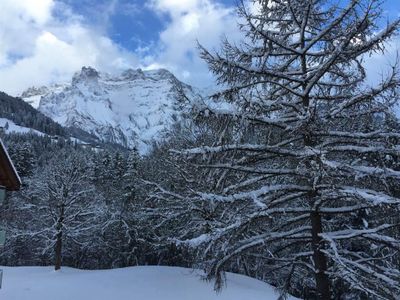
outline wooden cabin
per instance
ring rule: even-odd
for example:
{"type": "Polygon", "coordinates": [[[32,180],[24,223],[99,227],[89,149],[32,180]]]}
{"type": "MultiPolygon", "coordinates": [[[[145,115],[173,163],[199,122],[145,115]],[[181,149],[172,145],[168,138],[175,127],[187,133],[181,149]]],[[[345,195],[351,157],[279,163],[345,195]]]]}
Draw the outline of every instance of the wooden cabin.
{"type": "Polygon", "coordinates": [[[19,176],[11,160],[3,143],[0,138],[0,189],[4,188],[9,191],[16,191],[20,189],[21,185],[21,181],[19,176]]]}

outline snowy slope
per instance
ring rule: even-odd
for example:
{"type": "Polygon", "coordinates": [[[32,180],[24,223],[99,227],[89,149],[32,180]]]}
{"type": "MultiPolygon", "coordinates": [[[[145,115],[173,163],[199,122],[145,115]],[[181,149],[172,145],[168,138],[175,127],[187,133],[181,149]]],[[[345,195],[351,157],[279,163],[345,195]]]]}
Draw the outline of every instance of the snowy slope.
{"type": "Polygon", "coordinates": [[[33,133],[41,136],[45,136],[46,134],[34,129],[21,126],[17,125],[12,121],[4,118],[0,118],[0,127],[2,127],[6,130],[5,131],[6,134],[11,133],[33,133]]]}
{"type": "Polygon", "coordinates": [[[43,113],[62,125],[76,127],[84,130],[95,135],[104,141],[118,143],[125,146],[132,147],[136,146],[142,154],[147,151],[153,140],[159,140],[168,130],[175,120],[179,119],[180,113],[185,106],[179,91],[183,91],[188,98],[198,97],[193,88],[180,82],[169,71],[161,69],[153,71],[127,70],[115,76],[99,72],[89,67],[83,67],[81,71],[75,74],[70,84],[63,84],[47,87],[27,89],[21,96],[25,101],[37,107],[43,113]]]}
{"type": "Polygon", "coordinates": [[[173,267],[133,267],[121,269],[88,271],[65,268],[58,272],[49,267],[4,267],[3,287],[0,291],[0,299],[15,300],[93,300],[108,300],[112,299],[119,300],[230,300],[273,300],[279,298],[272,287],[260,281],[244,276],[233,274],[227,274],[227,288],[218,294],[214,292],[212,283],[208,283],[202,280],[198,272],[188,269],[173,267]]]}

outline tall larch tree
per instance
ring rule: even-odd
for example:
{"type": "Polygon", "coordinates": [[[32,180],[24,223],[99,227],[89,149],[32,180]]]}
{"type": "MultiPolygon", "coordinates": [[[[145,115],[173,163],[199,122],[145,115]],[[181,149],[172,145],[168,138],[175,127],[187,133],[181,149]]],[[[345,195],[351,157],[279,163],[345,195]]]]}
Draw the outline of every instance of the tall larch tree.
{"type": "MultiPolygon", "coordinates": [[[[393,162],[398,161],[400,152],[399,143],[400,133],[389,126],[393,102],[398,99],[399,77],[397,64],[374,87],[368,84],[363,58],[376,52],[384,53],[385,45],[398,31],[400,20],[382,24],[381,0],[351,0],[341,1],[307,0],[263,0],[239,5],[240,26],[246,38],[239,44],[224,40],[221,51],[211,52],[200,46],[202,56],[224,90],[214,96],[226,104],[223,110],[208,108],[212,114],[235,120],[235,140],[217,139],[210,145],[178,151],[182,155],[192,156],[198,167],[206,168],[220,177],[211,191],[189,189],[180,200],[223,203],[226,208],[214,225],[211,232],[193,238],[192,243],[208,245],[204,253],[211,252],[209,276],[217,279],[217,288],[223,284],[223,271],[229,269],[232,263],[243,260],[248,269],[263,269],[267,281],[274,277],[281,290],[296,292],[301,296],[322,299],[340,298],[342,294],[352,297],[371,297],[385,299],[398,299],[400,292],[400,273],[392,257],[399,251],[399,241],[395,237],[399,224],[384,216],[399,214],[400,197],[392,187],[399,184],[400,173],[393,162]]],[[[163,197],[174,196],[165,192],[163,197]]]]}

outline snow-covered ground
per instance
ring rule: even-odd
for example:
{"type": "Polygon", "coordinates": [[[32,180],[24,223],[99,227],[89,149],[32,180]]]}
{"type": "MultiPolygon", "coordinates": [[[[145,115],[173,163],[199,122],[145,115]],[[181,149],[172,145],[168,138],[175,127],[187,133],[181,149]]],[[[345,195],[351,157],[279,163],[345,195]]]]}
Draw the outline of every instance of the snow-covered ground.
{"type": "Polygon", "coordinates": [[[248,277],[235,274],[227,274],[227,287],[218,294],[213,289],[213,284],[202,280],[199,271],[175,267],[147,267],[133,267],[120,269],[87,271],[63,267],[61,271],[56,272],[50,267],[4,267],[3,287],[0,291],[0,299],[9,300],[119,300],[213,300],[270,300],[277,299],[278,295],[272,287],[262,282],[248,277]]]}

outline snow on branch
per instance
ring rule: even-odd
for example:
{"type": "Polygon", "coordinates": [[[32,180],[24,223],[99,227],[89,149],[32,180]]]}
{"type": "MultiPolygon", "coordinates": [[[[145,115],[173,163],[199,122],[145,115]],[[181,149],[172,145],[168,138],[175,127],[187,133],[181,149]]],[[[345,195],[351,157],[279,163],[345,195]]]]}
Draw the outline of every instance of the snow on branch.
{"type": "Polygon", "coordinates": [[[337,193],[342,195],[351,196],[365,200],[375,205],[384,204],[400,204],[400,199],[395,197],[393,197],[383,193],[375,191],[376,190],[358,188],[350,186],[346,186],[342,187],[338,187],[337,189],[337,193]]]}

